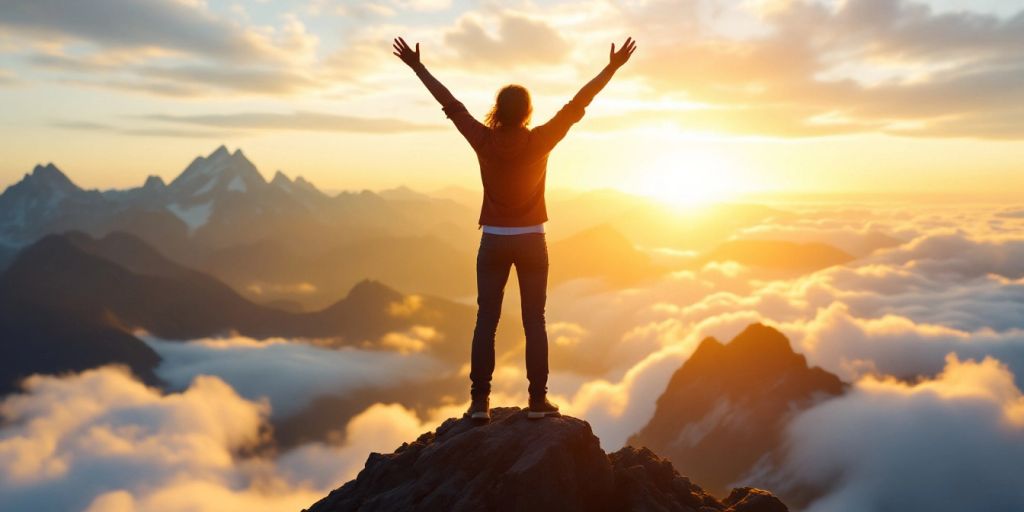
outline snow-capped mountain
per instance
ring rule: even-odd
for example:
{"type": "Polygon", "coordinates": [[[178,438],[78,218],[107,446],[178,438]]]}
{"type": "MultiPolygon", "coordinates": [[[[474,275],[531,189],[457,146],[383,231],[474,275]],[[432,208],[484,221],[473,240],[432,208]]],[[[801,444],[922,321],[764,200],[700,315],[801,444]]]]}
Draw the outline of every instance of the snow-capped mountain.
{"type": "Polygon", "coordinates": [[[235,192],[244,193],[250,191],[263,189],[267,183],[251,161],[238,149],[231,154],[223,144],[207,157],[199,156],[176,178],[167,186],[175,201],[184,201],[201,200],[227,192],[235,192]]]}
{"type": "MultiPolygon", "coordinates": [[[[182,173],[166,183],[158,176],[149,175],[141,186],[124,189],[84,190],[73,183],[53,165],[40,166],[0,196],[0,270],[23,248],[48,234],[76,230],[98,238],[116,232],[132,234],[174,260],[198,268],[207,268],[240,289],[251,287],[284,286],[298,279],[338,275],[338,265],[365,269],[364,275],[390,276],[399,266],[418,279],[416,267],[364,249],[374,246],[387,255],[393,250],[404,256],[412,246],[430,253],[423,261],[456,261],[453,249],[445,244],[475,237],[474,212],[452,201],[421,196],[409,190],[386,196],[367,190],[325,194],[305,179],[276,171],[268,182],[242,151],[219,147],[208,155],[195,157],[182,173]],[[299,253],[314,266],[280,264],[279,254],[299,253]]],[[[320,304],[352,286],[353,271],[318,284],[316,304],[320,304]]],[[[426,290],[450,290],[451,274],[434,274],[426,290]]],[[[418,286],[422,283],[397,280],[400,286],[418,286]]]]}
{"type": "Polygon", "coordinates": [[[212,224],[235,226],[271,215],[284,214],[290,218],[311,212],[331,200],[302,177],[291,180],[279,170],[273,182],[267,182],[254,165],[239,149],[231,152],[222,145],[210,155],[196,157],[188,167],[168,185],[156,175],[148,176],[143,185],[130,189],[84,190],[76,185],[53,164],[40,165],[0,195],[0,244],[10,247],[21,247],[50,232],[74,229],[100,234],[112,223],[123,227],[126,217],[171,215],[183,224],[189,236],[212,224]]]}
{"type": "Polygon", "coordinates": [[[51,162],[45,165],[38,165],[18,182],[5,190],[0,196],[0,243],[10,246],[21,246],[31,242],[41,230],[52,230],[74,225],[92,218],[106,211],[110,206],[104,196],[95,190],[86,191],[76,185],[51,162]]]}

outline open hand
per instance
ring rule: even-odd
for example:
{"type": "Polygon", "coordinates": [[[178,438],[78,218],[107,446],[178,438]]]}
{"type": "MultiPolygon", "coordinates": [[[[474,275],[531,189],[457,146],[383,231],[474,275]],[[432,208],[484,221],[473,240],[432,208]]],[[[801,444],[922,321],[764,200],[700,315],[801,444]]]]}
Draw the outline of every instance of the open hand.
{"type": "Polygon", "coordinates": [[[405,42],[403,38],[399,37],[394,39],[393,46],[394,50],[393,54],[400,58],[404,63],[411,67],[417,66],[420,62],[420,56],[419,43],[417,42],[414,50],[405,42]]]}
{"type": "Polygon", "coordinates": [[[616,69],[625,64],[636,49],[636,44],[630,36],[623,44],[617,52],[614,43],[611,44],[610,54],[609,55],[610,65],[616,69]]]}

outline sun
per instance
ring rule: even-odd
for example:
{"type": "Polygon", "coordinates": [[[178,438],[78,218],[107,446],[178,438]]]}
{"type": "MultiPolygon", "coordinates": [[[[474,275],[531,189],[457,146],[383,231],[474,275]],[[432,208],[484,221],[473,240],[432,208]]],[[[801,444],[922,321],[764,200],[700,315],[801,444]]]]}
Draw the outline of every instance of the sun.
{"type": "Polygon", "coordinates": [[[688,151],[684,152],[673,152],[659,157],[639,171],[637,178],[629,187],[631,191],[651,198],[671,206],[685,208],[702,206],[712,203],[721,202],[734,197],[747,185],[742,182],[742,176],[734,160],[718,153],[703,151],[688,151]]]}

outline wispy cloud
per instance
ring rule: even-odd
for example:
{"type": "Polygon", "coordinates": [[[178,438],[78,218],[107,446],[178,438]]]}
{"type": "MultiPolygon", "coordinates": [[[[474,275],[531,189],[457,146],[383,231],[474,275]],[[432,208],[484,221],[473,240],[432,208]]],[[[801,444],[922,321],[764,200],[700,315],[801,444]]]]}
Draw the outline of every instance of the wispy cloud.
{"type": "MultiPolygon", "coordinates": [[[[686,121],[691,127],[790,136],[873,131],[904,135],[940,137],[1018,138],[1024,135],[1023,111],[1015,105],[1024,104],[1024,10],[1011,18],[973,12],[937,12],[924,3],[904,0],[853,0],[832,5],[801,0],[750,4],[764,6],[752,14],[761,29],[739,36],[717,35],[712,24],[691,16],[694,31],[664,31],[638,55],[637,69],[649,84],[665,94],[682,95],[715,108],[686,121]],[[761,112],[772,112],[777,122],[757,122],[761,112]]],[[[640,9],[631,11],[635,19],[657,26],[675,22],[640,9]]]]}
{"type": "Polygon", "coordinates": [[[204,2],[104,0],[70,4],[49,0],[26,2],[18,0],[0,0],[0,30],[28,41],[27,61],[38,68],[64,73],[56,80],[68,83],[174,96],[193,96],[230,93],[286,95],[318,86],[314,73],[303,67],[314,59],[319,38],[307,31],[305,26],[295,15],[284,14],[279,27],[259,27],[246,24],[244,18],[219,15],[207,7],[204,2]]]}
{"type": "Polygon", "coordinates": [[[456,51],[464,64],[484,67],[503,68],[516,65],[535,64],[556,64],[563,63],[570,48],[569,44],[554,28],[544,21],[510,13],[500,13],[494,21],[496,31],[484,25],[484,20],[474,15],[467,15],[458,20],[455,27],[445,32],[444,41],[456,51]]]}
{"type": "Polygon", "coordinates": [[[6,86],[15,85],[21,82],[17,78],[14,73],[8,70],[0,69],[0,86],[6,86]]]}
{"type": "Polygon", "coordinates": [[[159,0],[144,2],[128,0],[98,0],[87,2],[64,2],[57,0],[0,0],[0,26],[27,35],[42,38],[75,39],[114,49],[159,49],[207,57],[230,59],[249,59],[266,57],[265,50],[238,24],[216,17],[203,8],[200,2],[191,3],[172,0],[159,0]]]}
{"type": "Polygon", "coordinates": [[[176,124],[249,130],[296,130],[380,133],[395,133],[434,130],[446,128],[440,125],[421,124],[390,118],[373,118],[299,111],[287,114],[277,113],[251,113],[192,115],[178,115],[156,114],[145,116],[144,119],[176,124]]]}
{"type": "MultiPolygon", "coordinates": [[[[393,80],[395,70],[387,52],[387,39],[402,33],[427,43],[429,59],[466,73],[531,66],[562,72],[557,79],[586,79],[593,66],[578,49],[605,47],[608,41],[631,32],[641,38],[641,48],[622,80],[635,79],[632,107],[585,125],[593,128],[671,124],[683,130],[796,138],[855,133],[877,133],[913,137],[964,137],[1005,140],[1024,137],[1024,46],[1024,9],[1014,15],[936,9],[921,0],[882,0],[754,2],[658,0],[616,3],[591,2],[506,6],[456,6],[449,1],[399,0],[384,2],[314,1],[297,12],[364,20],[345,31],[329,50],[321,51],[320,38],[294,13],[279,13],[277,26],[256,25],[246,16],[229,16],[200,2],[107,0],[70,4],[49,0],[35,2],[0,0],[0,30],[29,42],[26,61],[38,69],[56,72],[59,83],[177,97],[204,98],[241,94],[279,97],[336,92],[341,87],[369,95],[393,80]],[[662,108],[663,100],[682,100],[702,108],[662,108]],[[431,13],[413,23],[406,13],[431,13]]],[[[307,123],[315,129],[343,130],[359,121],[316,122],[307,123]]]]}
{"type": "Polygon", "coordinates": [[[199,138],[209,138],[222,139],[231,136],[233,132],[220,130],[190,129],[122,127],[107,124],[88,121],[64,121],[59,120],[50,122],[50,126],[63,129],[98,132],[106,132],[124,135],[160,137],[199,138]]]}

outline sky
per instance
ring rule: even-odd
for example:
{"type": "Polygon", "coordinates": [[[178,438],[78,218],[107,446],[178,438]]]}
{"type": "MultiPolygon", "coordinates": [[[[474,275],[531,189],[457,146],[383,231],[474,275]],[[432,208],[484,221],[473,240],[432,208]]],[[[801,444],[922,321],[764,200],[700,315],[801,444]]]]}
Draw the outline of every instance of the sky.
{"type": "Polygon", "coordinates": [[[967,194],[1001,199],[1024,185],[1024,0],[843,0],[600,0],[565,2],[422,0],[349,1],[345,0],[89,0],[0,0],[0,186],[16,182],[37,163],[54,162],[83,188],[137,187],[152,173],[170,181],[194,158],[224,144],[244,151],[268,179],[276,170],[305,177],[325,189],[478,187],[475,157],[412,72],[391,54],[390,41],[395,35],[420,44],[424,63],[480,119],[500,86],[518,82],[532,90],[537,124],[544,121],[606,64],[609,44],[634,36],[639,50],[587,110],[587,115],[549,159],[549,187],[578,189],[614,188],[682,201],[722,199],[745,193],[778,192],[967,194]]]}

